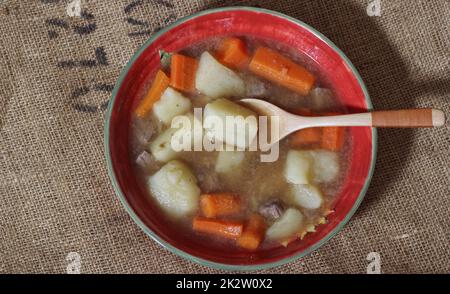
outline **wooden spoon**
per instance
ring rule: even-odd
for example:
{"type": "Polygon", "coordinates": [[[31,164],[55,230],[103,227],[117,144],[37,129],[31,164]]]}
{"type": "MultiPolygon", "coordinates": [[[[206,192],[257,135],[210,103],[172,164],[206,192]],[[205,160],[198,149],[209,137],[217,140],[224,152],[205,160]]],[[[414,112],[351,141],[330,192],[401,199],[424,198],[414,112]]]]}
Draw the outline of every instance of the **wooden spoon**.
{"type": "Polygon", "coordinates": [[[277,116],[279,120],[279,131],[278,136],[271,137],[271,144],[275,143],[290,134],[298,130],[305,128],[331,126],[359,126],[382,127],[408,128],[427,127],[436,127],[443,126],[445,122],[445,114],[440,110],[427,108],[423,109],[392,110],[388,111],[376,111],[363,113],[340,115],[330,116],[310,117],[295,115],[288,112],[270,103],[263,100],[247,98],[239,101],[262,115],[269,117],[273,116],[277,116]]]}

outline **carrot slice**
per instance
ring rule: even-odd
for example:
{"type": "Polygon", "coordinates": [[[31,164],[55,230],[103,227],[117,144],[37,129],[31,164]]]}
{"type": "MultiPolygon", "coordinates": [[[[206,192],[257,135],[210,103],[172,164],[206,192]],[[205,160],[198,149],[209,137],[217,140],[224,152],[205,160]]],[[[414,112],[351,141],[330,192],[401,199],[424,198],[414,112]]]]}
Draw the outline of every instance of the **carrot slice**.
{"type": "Polygon", "coordinates": [[[201,195],[200,202],[201,211],[205,217],[212,218],[219,216],[224,216],[239,213],[241,209],[241,203],[239,197],[230,193],[219,193],[215,194],[205,194],[201,195]]]}
{"type": "MultiPolygon", "coordinates": [[[[322,128],[309,128],[303,129],[293,133],[290,137],[289,144],[290,142],[291,147],[301,147],[315,145],[319,145],[321,142],[322,132],[322,128]]],[[[315,114],[308,108],[299,108],[293,113],[303,116],[312,116],[315,114]]]]}
{"type": "Polygon", "coordinates": [[[193,229],[198,232],[209,234],[229,239],[236,239],[240,237],[242,233],[243,229],[243,223],[241,222],[210,219],[200,217],[196,216],[193,221],[193,229]]]}
{"type": "Polygon", "coordinates": [[[237,243],[240,247],[250,250],[254,250],[258,248],[262,241],[263,241],[266,229],[266,224],[264,218],[257,214],[253,214],[248,221],[244,228],[242,235],[238,238],[237,243]]]}
{"type": "MultiPolygon", "coordinates": [[[[322,130],[322,138],[321,147],[325,149],[327,149],[331,151],[339,151],[342,147],[344,143],[345,133],[345,127],[323,127],[322,130]]],[[[320,115],[329,116],[339,115],[343,113],[335,112],[325,112],[320,115]]]]}
{"type": "Polygon", "coordinates": [[[247,66],[249,61],[249,57],[245,43],[240,38],[231,37],[233,38],[228,38],[223,41],[219,47],[216,53],[216,57],[218,61],[228,67],[235,69],[242,69],[247,66]]]}
{"type": "Polygon", "coordinates": [[[323,127],[322,130],[322,145],[321,143],[322,148],[327,149],[331,151],[339,151],[342,147],[344,143],[344,131],[345,129],[341,127],[323,127]]]}
{"type": "Polygon", "coordinates": [[[136,115],[141,118],[145,117],[152,108],[154,103],[160,98],[162,94],[169,85],[169,79],[165,73],[161,70],[158,70],[152,85],[150,89],[144,98],[139,104],[135,111],[136,115]]]}
{"type": "Polygon", "coordinates": [[[198,65],[198,61],[193,58],[179,54],[173,54],[171,58],[171,63],[170,70],[171,68],[170,86],[178,90],[186,92],[193,92],[195,89],[195,78],[198,65]]]}
{"type": "Polygon", "coordinates": [[[318,127],[314,128],[308,128],[297,131],[290,136],[290,138],[289,142],[292,147],[301,147],[307,145],[311,145],[320,144],[321,142],[322,136],[322,132],[323,132],[322,128],[316,128],[318,127]]]}
{"type": "Polygon", "coordinates": [[[256,51],[249,65],[250,71],[269,80],[279,84],[303,95],[308,95],[315,82],[315,77],[310,72],[300,65],[272,50],[265,47],[259,47],[256,51]]]}

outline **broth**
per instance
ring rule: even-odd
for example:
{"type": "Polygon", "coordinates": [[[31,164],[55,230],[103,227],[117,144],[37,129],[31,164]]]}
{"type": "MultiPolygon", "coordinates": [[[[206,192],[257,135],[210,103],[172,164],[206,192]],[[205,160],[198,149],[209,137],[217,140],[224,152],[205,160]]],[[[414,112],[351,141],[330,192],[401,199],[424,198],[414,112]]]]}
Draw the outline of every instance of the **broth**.
{"type": "MultiPolygon", "coordinates": [[[[347,161],[350,143],[345,128],[342,128],[344,141],[339,150],[322,152],[323,146],[315,143],[292,147],[292,134],[279,142],[279,159],[273,162],[260,162],[260,151],[245,151],[244,158],[232,172],[217,172],[215,168],[220,151],[182,151],[177,153],[176,159],[186,164],[197,180],[197,185],[202,194],[226,192],[238,196],[242,207],[239,212],[213,218],[228,221],[242,222],[245,233],[248,220],[251,214],[258,213],[262,215],[261,208],[265,205],[271,209],[271,202],[279,205],[283,216],[288,208],[294,208],[302,214],[301,226],[292,237],[279,239],[264,238],[257,248],[268,248],[287,244],[298,237],[302,237],[307,233],[313,233],[315,226],[323,224],[327,214],[333,209],[333,204],[347,172],[348,165],[347,161]],[[305,186],[289,182],[286,177],[287,156],[290,150],[312,151],[311,160],[314,167],[317,161],[323,160],[322,153],[337,160],[339,172],[327,181],[311,181],[321,192],[321,202],[320,207],[312,209],[301,206],[293,195],[293,186],[305,186]]],[[[225,98],[234,102],[246,97],[253,97],[266,100],[290,112],[298,113],[307,109],[313,111],[315,115],[333,112],[344,113],[345,109],[332,95],[334,89],[328,89],[327,84],[311,60],[295,51],[267,41],[244,37],[238,37],[246,44],[248,53],[251,57],[257,48],[268,47],[285,56],[304,67],[316,77],[314,88],[307,96],[302,95],[261,77],[246,69],[234,70],[245,83],[245,94],[241,96],[230,96],[225,98]]],[[[156,160],[149,150],[149,144],[167,128],[155,115],[152,110],[144,117],[134,117],[131,124],[130,141],[130,157],[134,165],[134,172],[140,184],[148,193],[149,201],[155,201],[154,196],[149,190],[149,177],[158,172],[167,163],[156,160]]],[[[190,237],[211,240],[213,244],[224,243],[229,244],[231,250],[241,250],[235,241],[212,234],[193,230],[192,225],[194,217],[202,214],[200,205],[195,212],[179,217],[167,216],[172,225],[191,232],[190,237]]],[[[208,51],[212,53],[217,51],[224,38],[214,38],[185,49],[178,53],[198,59],[204,51],[208,51]]],[[[197,91],[189,93],[179,91],[192,102],[191,108],[198,107],[204,108],[208,103],[215,100],[197,91]]],[[[281,219],[262,216],[267,228],[281,219]]],[[[150,89],[153,79],[151,79],[142,95],[142,100],[150,89]]],[[[169,68],[164,68],[165,72],[169,72],[169,68]]],[[[322,169],[327,168],[326,163],[322,169]]]]}

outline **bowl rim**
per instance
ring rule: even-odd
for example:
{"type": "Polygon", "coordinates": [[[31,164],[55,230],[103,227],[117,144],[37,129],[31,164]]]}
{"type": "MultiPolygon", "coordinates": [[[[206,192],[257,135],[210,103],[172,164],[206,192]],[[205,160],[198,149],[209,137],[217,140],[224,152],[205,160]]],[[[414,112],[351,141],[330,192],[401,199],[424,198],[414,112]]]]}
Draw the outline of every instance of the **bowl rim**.
{"type": "Polygon", "coordinates": [[[249,11],[270,14],[285,19],[306,29],[333,49],[344,61],[351,70],[363,92],[367,106],[367,110],[372,110],[373,106],[367,89],[359,73],[356,68],[345,54],[330,40],[321,33],[311,26],[295,18],[279,12],[267,9],[257,7],[239,6],[230,6],[203,10],[193,14],[183,17],[153,34],[133,55],[122,70],[119,76],[111,95],[106,114],[104,129],[104,147],[107,164],[108,174],[112,183],[115,193],[131,218],[145,233],[164,248],[177,255],[186,259],[197,263],[201,265],[223,270],[261,270],[283,265],[304,257],[317,249],[326,243],[339,232],[340,232],[354,214],[364,198],[367,191],[373,175],[375,166],[377,150],[377,132],[376,128],[372,128],[372,150],[370,168],[362,188],[356,200],[351,209],[340,223],[323,238],[308,248],[292,255],[273,262],[250,265],[235,265],[215,262],[195,256],[181,250],[165,241],[143,223],[128,203],[118,183],[113,169],[109,145],[110,131],[110,121],[112,112],[117,94],[122,84],[130,69],[139,56],[146,50],[146,48],[158,38],[173,28],[187,21],[204,15],[221,12],[232,11],[249,11]]]}

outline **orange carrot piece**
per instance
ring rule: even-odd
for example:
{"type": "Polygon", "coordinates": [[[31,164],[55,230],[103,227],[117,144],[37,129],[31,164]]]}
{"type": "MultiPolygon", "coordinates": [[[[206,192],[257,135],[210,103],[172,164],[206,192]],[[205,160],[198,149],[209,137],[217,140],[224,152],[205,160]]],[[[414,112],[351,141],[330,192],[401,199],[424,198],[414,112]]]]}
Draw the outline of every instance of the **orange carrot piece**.
{"type": "Polygon", "coordinates": [[[297,131],[290,136],[290,138],[289,142],[292,147],[301,147],[307,145],[311,145],[320,144],[321,142],[322,136],[322,132],[323,132],[322,128],[316,128],[318,127],[314,128],[308,128],[297,131]]]}
{"type": "Polygon", "coordinates": [[[228,67],[235,69],[242,69],[247,66],[249,61],[249,57],[245,43],[240,38],[231,37],[233,38],[228,38],[223,41],[219,47],[216,53],[216,57],[218,61],[228,67]]]}
{"type": "Polygon", "coordinates": [[[135,111],[136,115],[140,118],[142,118],[146,116],[148,112],[152,109],[154,103],[160,98],[162,94],[169,85],[169,79],[165,73],[161,70],[158,70],[155,77],[150,89],[144,98],[139,104],[135,111]]]}
{"type": "Polygon", "coordinates": [[[344,141],[344,130],[346,130],[342,127],[323,127],[322,130],[322,145],[321,143],[322,148],[327,149],[331,151],[337,151],[341,149],[343,145],[344,141]]]}
{"type": "MultiPolygon", "coordinates": [[[[344,143],[345,131],[345,127],[323,127],[322,130],[322,140],[321,147],[325,149],[327,149],[331,151],[339,151],[342,147],[344,143]]],[[[324,112],[326,113],[321,113],[320,115],[326,116],[330,116],[339,115],[343,113],[335,112],[324,112]]]]}
{"type": "Polygon", "coordinates": [[[243,231],[243,223],[241,222],[210,219],[200,217],[196,216],[193,221],[193,227],[194,231],[208,234],[229,239],[236,239],[240,237],[243,231]]]}
{"type": "Polygon", "coordinates": [[[193,58],[179,54],[173,54],[171,58],[171,63],[170,67],[171,73],[170,82],[170,86],[178,90],[186,92],[193,92],[195,89],[195,78],[198,65],[198,61],[193,58]]]}
{"type": "Polygon", "coordinates": [[[250,218],[247,223],[244,227],[244,231],[237,241],[238,246],[250,250],[256,250],[264,239],[266,228],[266,224],[264,218],[257,214],[253,214],[250,218]]]}
{"type": "MultiPolygon", "coordinates": [[[[290,142],[291,147],[303,147],[307,145],[317,145],[321,143],[322,132],[322,128],[306,128],[293,133],[290,137],[289,144],[290,142]]],[[[303,116],[312,116],[315,114],[308,108],[300,108],[293,113],[303,116]]]]}
{"type": "Polygon", "coordinates": [[[219,193],[215,194],[205,194],[201,195],[200,202],[201,211],[205,217],[212,218],[219,216],[224,216],[239,213],[241,210],[241,202],[239,197],[230,193],[219,193]]]}
{"type": "Polygon", "coordinates": [[[303,95],[308,95],[315,82],[315,76],[302,66],[274,51],[265,47],[259,47],[256,51],[249,65],[250,71],[269,80],[279,84],[303,95]]]}

